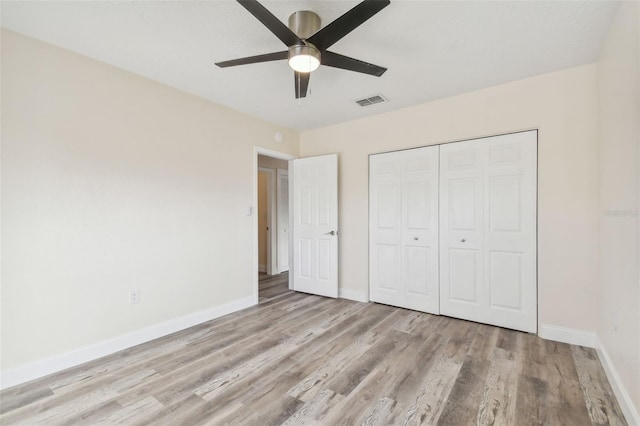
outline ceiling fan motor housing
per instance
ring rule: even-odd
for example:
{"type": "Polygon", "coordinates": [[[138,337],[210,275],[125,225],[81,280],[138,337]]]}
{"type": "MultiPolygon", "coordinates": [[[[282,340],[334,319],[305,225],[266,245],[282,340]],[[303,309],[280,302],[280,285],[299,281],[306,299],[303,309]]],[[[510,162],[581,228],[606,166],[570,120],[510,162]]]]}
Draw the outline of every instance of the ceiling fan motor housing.
{"type": "Polygon", "coordinates": [[[307,39],[318,31],[321,25],[321,19],[316,13],[309,11],[298,11],[289,16],[288,22],[288,26],[300,39],[307,39]]]}

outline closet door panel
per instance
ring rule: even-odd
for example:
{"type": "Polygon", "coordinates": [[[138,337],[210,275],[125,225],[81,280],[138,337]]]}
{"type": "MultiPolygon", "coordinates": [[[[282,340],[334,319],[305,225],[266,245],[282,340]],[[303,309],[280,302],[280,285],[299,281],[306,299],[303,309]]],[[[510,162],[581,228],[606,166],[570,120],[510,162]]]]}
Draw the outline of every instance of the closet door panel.
{"type": "Polygon", "coordinates": [[[439,147],[427,147],[404,152],[407,156],[404,162],[403,188],[404,192],[403,199],[404,203],[403,228],[404,267],[403,274],[404,302],[402,306],[408,308],[433,313],[439,313],[438,234],[438,203],[439,147]]]}
{"type": "Polygon", "coordinates": [[[370,156],[370,300],[378,302],[433,313],[439,313],[438,262],[438,212],[437,208],[438,176],[438,146],[370,156]],[[394,185],[394,196],[382,197],[380,188],[386,185],[394,185]],[[395,285],[388,284],[394,276],[395,285]],[[390,253],[384,259],[381,252],[390,253]],[[395,249],[391,256],[391,245],[395,249]]]}
{"type": "Polygon", "coordinates": [[[483,182],[482,178],[483,150],[476,146],[464,147],[457,143],[441,146],[440,159],[440,297],[441,313],[467,319],[471,316],[478,316],[482,311],[483,279],[483,244],[482,225],[483,219],[482,200],[483,182]]]}
{"type": "Polygon", "coordinates": [[[537,133],[533,131],[449,144],[441,147],[440,204],[440,258],[441,312],[446,315],[535,333],[537,326],[537,298],[536,251],[537,133]]]}
{"type": "Polygon", "coordinates": [[[489,219],[485,231],[485,250],[487,254],[485,279],[488,284],[488,316],[491,323],[502,326],[532,332],[537,331],[537,214],[537,132],[524,132],[515,134],[492,138],[487,141],[487,163],[485,177],[487,188],[485,205],[489,219]]]}
{"type": "Polygon", "coordinates": [[[380,156],[370,162],[370,290],[370,300],[391,304],[401,303],[402,295],[401,283],[402,263],[402,165],[401,158],[397,155],[391,154],[385,157],[380,156]]]}

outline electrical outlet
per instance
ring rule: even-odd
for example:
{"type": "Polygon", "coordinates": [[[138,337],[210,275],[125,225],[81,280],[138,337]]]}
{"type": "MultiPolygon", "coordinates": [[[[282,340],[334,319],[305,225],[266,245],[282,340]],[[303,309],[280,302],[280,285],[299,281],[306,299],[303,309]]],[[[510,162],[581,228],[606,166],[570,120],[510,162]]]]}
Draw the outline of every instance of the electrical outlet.
{"type": "Polygon", "coordinates": [[[138,289],[132,289],[130,292],[129,303],[132,304],[138,304],[140,301],[140,290],[138,289]]]}

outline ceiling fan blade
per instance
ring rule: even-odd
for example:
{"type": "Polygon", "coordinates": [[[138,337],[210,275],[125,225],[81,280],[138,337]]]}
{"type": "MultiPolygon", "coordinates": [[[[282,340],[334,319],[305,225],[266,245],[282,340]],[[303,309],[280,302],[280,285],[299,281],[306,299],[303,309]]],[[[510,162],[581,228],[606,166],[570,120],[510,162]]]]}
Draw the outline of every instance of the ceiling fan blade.
{"type": "Polygon", "coordinates": [[[379,77],[387,71],[387,68],[376,65],[338,54],[328,51],[322,52],[321,61],[322,65],[358,72],[367,74],[379,77]]]}
{"type": "Polygon", "coordinates": [[[215,63],[219,67],[223,68],[227,67],[271,61],[286,59],[288,58],[288,51],[283,51],[281,52],[277,52],[266,54],[259,55],[231,60],[215,63]]]}
{"type": "Polygon", "coordinates": [[[319,50],[323,51],[328,48],[384,8],[390,4],[390,0],[365,0],[310,37],[307,41],[316,46],[319,50]]]}
{"type": "Polygon", "coordinates": [[[306,97],[310,77],[310,73],[303,73],[295,71],[294,73],[295,87],[295,98],[297,99],[306,97]]]}
{"type": "Polygon", "coordinates": [[[286,45],[291,46],[297,44],[303,44],[302,40],[283,23],[256,0],[236,0],[253,15],[286,45]]]}

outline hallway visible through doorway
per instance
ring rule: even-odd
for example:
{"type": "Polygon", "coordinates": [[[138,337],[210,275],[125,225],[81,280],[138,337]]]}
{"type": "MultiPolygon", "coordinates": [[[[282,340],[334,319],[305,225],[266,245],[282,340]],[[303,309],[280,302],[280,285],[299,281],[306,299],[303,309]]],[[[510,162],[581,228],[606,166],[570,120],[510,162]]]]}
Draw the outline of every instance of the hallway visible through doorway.
{"type": "Polygon", "coordinates": [[[289,269],[289,212],[288,161],[263,155],[258,155],[257,186],[258,243],[258,272],[270,275],[276,275],[289,269]]]}
{"type": "Polygon", "coordinates": [[[277,275],[268,275],[265,273],[259,273],[259,303],[263,303],[280,297],[285,295],[290,291],[288,287],[288,271],[277,275]]]}

